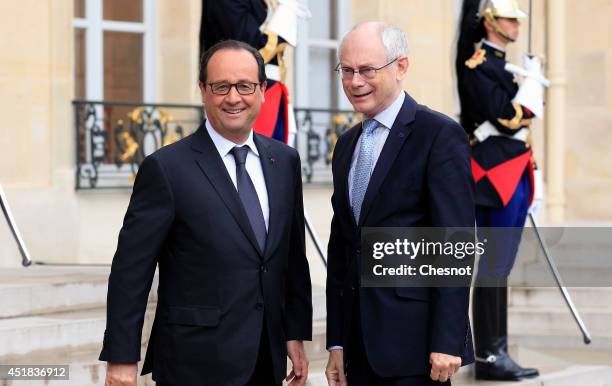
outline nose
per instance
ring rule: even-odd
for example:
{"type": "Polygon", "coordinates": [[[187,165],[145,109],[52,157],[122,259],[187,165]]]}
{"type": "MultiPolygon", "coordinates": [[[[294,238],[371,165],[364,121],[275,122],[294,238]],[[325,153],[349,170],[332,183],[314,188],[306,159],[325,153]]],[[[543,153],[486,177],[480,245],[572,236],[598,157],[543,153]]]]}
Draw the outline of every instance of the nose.
{"type": "Polygon", "coordinates": [[[360,87],[366,84],[365,80],[360,73],[354,73],[351,79],[350,78],[350,83],[352,87],[360,87]]]}
{"type": "Polygon", "coordinates": [[[231,87],[228,94],[226,95],[225,99],[230,103],[236,103],[240,101],[241,99],[241,97],[237,90],[235,86],[233,87],[231,87]]]}

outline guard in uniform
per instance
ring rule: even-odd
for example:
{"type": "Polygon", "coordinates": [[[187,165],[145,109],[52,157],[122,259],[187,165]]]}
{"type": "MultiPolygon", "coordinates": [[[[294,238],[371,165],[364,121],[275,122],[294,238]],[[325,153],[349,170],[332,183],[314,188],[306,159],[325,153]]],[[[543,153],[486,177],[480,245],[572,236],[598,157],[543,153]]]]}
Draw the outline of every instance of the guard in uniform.
{"type": "Polygon", "coordinates": [[[527,16],[513,0],[487,0],[481,8],[478,0],[464,0],[458,45],[456,67],[461,110],[461,124],[469,135],[472,148],[472,170],[476,185],[476,218],[478,227],[506,227],[503,232],[496,232],[496,245],[490,245],[480,259],[472,300],[476,361],[476,377],[480,379],[503,380],[517,380],[539,375],[537,369],[521,367],[508,356],[507,348],[507,280],[515,260],[521,236],[534,191],[532,151],[528,142],[530,125],[533,118],[542,115],[543,86],[533,79],[541,78],[541,67],[538,58],[525,58],[526,71],[532,75],[519,87],[513,74],[506,69],[506,46],[517,38],[520,18],[527,16]]]}
{"type": "Polygon", "coordinates": [[[286,70],[283,58],[284,52],[288,45],[295,46],[297,42],[297,19],[310,17],[308,10],[296,0],[203,0],[200,36],[200,45],[202,52],[220,41],[230,39],[243,41],[258,49],[262,55],[266,64],[267,88],[265,92],[265,99],[257,119],[254,123],[254,131],[292,145],[295,132],[295,121],[289,101],[289,94],[284,82],[286,70]]]}

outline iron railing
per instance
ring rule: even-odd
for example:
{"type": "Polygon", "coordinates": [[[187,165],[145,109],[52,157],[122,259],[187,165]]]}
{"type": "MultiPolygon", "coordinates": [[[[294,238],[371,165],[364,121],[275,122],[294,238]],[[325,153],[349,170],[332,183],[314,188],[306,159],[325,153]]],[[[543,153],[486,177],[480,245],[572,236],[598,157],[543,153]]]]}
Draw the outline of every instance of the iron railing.
{"type": "Polygon", "coordinates": [[[76,189],[131,188],[139,165],[145,157],[161,147],[180,139],[196,130],[203,118],[202,106],[196,105],[166,104],[148,104],[125,102],[99,101],[79,101],[73,101],[76,132],[76,189]]]}
{"type": "Polygon", "coordinates": [[[305,108],[295,108],[297,131],[295,146],[301,154],[303,176],[307,183],[316,182],[322,182],[327,183],[331,182],[331,163],[334,147],[339,136],[362,119],[361,114],[348,110],[305,108]]]}
{"type": "MultiPolygon", "coordinates": [[[[187,136],[196,130],[204,118],[204,113],[201,105],[172,104],[149,104],[125,102],[77,100],[73,102],[76,139],[76,189],[131,188],[139,165],[145,157],[161,147],[187,136]]],[[[303,174],[306,183],[316,182],[331,183],[331,158],[337,137],[361,118],[353,111],[326,109],[295,108],[297,131],[293,144],[301,154],[303,174]]]]}

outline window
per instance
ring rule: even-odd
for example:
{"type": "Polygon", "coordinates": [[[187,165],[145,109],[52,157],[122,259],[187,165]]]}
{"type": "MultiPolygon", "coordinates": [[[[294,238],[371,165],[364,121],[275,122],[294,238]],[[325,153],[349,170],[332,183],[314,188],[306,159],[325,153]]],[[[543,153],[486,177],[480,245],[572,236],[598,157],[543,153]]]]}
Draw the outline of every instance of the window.
{"type": "Polygon", "coordinates": [[[307,4],[313,16],[309,19],[299,21],[298,34],[298,46],[296,50],[295,71],[295,89],[296,107],[335,109],[352,109],[343,92],[339,78],[333,69],[337,63],[337,50],[340,40],[350,27],[351,18],[350,13],[351,2],[347,0],[309,0],[307,4]]]}
{"type": "Polygon", "coordinates": [[[150,103],[156,102],[155,18],[156,0],[74,0],[74,15],[75,63],[74,68],[75,98],[91,100],[116,100],[136,102],[144,101],[150,103]]]}

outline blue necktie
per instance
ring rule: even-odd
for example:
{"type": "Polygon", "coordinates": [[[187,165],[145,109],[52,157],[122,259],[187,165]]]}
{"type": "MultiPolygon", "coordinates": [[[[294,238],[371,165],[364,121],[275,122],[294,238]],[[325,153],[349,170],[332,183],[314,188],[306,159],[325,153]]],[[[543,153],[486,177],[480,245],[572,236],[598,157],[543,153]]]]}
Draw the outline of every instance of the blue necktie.
{"type": "Polygon", "coordinates": [[[373,119],[367,119],[363,124],[363,128],[361,136],[361,142],[353,176],[351,191],[352,200],[351,204],[356,223],[359,223],[360,214],[363,201],[374,165],[374,152],[375,142],[374,131],[379,126],[379,122],[373,119]]]}
{"type": "Polygon", "coordinates": [[[262,208],[256,191],[252,181],[247,171],[245,166],[247,155],[250,147],[246,145],[242,147],[234,147],[231,151],[235,159],[236,165],[236,180],[238,193],[250,223],[252,229],[256,237],[259,247],[263,253],[264,250],[267,234],[262,208]]]}

